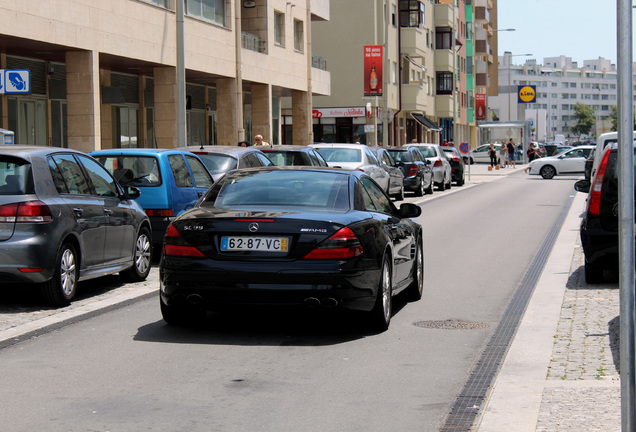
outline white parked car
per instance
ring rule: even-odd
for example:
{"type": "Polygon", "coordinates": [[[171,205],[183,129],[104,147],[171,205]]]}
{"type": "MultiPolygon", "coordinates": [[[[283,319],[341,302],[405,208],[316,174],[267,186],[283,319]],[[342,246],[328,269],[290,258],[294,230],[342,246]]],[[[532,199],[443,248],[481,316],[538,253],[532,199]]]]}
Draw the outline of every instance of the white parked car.
{"type": "Polygon", "coordinates": [[[451,188],[452,176],[452,169],[447,155],[438,144],[422,143],[405,144],[405,147],[417,147],[426,160],[430,161],[433,172],[433,181],[440,191],[451,188]]]}
{"type": "Polygon", "coordinates": [[[309,145],[318,151],[330,167],[335,167],[353,170],[359,170],[364,172],[370,176],[383,190],[389,193],[390,176],[380,163],[375,154],[370,148],[363,144],[335,143],[318,143],[309,145]]]}
{"type": "MultiPolygon", "coordinates": [[[[470,151],[469,155],[470,163],[471,165],[475,163],[490,163],[490,157],[488,152],[490,148],[490,143],[481,145],[470,151]]],[[[498,142],[494,144],[497,151],[497,157],[499,158],[501,143],[498,142]]],[[[500,161],[501,165],[506,161],[500,161]]]]}
{"type": "Polygon", "coordinates": [[[588,145],[584,145],[571,148],[557,155],[536,159],[528,164],[528,173],[531,175],[540,175],[545,179],[550,179],[557,175],[571,175],[584,174],[585,170],[585,165],[587,157],[595,150],[596,146],[588,145]]]}

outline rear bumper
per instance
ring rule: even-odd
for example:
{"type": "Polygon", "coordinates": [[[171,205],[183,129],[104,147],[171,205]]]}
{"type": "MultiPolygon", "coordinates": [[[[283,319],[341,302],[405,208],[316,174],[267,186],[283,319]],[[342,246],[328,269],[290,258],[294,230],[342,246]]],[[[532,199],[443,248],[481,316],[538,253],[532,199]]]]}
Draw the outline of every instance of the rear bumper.
{"type": "Polygon", "coordinates": [[[380,270],[347,269],[334,262],[296,261],[287,263],[279,262],[248,263],[234,262],[220,262],[203,260],[198,264],[179,265],[176,258],[168,267],[163,262],[160,268],[160,294],[164,304],[173,305],[181,303],[190,303],[194,300],[207,309],[214,309],[224,305],[250,305],[299,306],[307,304],[337,306],[355,310],[371,311],[374,303],[380,276],[380,270]]]}

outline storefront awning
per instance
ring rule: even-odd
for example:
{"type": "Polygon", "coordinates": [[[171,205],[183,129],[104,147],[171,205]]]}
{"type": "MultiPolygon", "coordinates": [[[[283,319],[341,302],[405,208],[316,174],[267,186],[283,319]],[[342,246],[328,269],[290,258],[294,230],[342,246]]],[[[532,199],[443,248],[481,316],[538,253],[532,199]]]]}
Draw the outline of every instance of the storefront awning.
{"type": "Polygon", "coordinates": [[[441,131],[441,128],[435,123],[422,114],[412,113],[411,112],[411,116],[418,122],[425,127],[433,131],[441,131]]]}

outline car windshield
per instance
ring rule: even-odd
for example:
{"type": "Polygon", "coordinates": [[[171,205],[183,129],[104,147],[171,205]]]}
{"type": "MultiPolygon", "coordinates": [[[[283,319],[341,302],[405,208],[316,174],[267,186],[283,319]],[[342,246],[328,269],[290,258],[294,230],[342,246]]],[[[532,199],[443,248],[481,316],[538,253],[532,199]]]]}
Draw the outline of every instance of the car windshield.
{"type": "Polygon", "coordinates": [[[197,154],[211,174],[221,174],[237,168],[237,159],[230,156],[221,154],[205,153],[200,153],[194,152],[197,154]]]}
{"type": "Polygon", "coordinates": [[[211,206],[232,209],[274,207],[311,207],[318,210],[344,212],[349,210],[348,174],[311,171],[275,171],[238,171],[231,173],[215,184],[206,195],[201,205],[202,207],[211,206]]]}
{"type": "Polygon", "coordinates": [[[323,148],[316,148],[319,152],[327,162],[342,162],[346,163],[355,162],[360,162],[362,159],[362,153],[360,149],[350,148],[325,147],[323,148]]]}
{"type": "Polygon", "coordinates": [[[434,147],[427,146],[423,146],[421,147],[417,147],[425,158],[437,157],[437,152],[436,152],[434,147]]]}
{"type": "Polygon", "coordinates": [[[412,161],[411,154],[407,151],[394,150],[394,151],[389,150],[389,152],[393,158],[396,162],[408,162],[412,161]]]}
{"type": "Polygon", "coordinates": [[[266,156],[271,160],[274,165],[279,166],[291,166],[306,165],[303,160],[302,156],[299,152],[285,151],[265,151],[266,156]]]}
{"type": "MultiPolygon", "coordinates": [[[[0,156],[0,195],[21,195],[27,193],[27,188],[32,189],[31,172],[31,165],[25,161],[25,160],[8,156],[0,156]]],[[[32,190],[28,192],[33,194],[32,190]]]]}
{"type": "Polygon", "coordinates": [[[149,186],[157,186],[161,185],[161,176],[157,158],[153,156],[131,155],[119,155],[96,155],[95,157],[113,176],[120,184],[125,185],[146,187],[149,186]]]}

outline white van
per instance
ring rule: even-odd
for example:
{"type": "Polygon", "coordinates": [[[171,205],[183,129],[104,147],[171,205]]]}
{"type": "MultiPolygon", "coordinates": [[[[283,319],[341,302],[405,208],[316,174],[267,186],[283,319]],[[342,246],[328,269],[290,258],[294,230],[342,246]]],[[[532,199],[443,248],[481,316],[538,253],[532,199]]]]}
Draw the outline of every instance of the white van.
{"type": "MultiPolygon", "coordinates": [[[[609,145],[617,143],[618,139],[618,132],[608,132],[600,135],[597,140],[596,148],[594,156],[594,161],[591,173],[591,179],[593,179],[597,168],[600,163],[601,157],[605,148],[609,145]]],[[[636,144],[636,131],[633,131],[633,139],[636,144]]]]}
{"type": "Polygon", "coordinates": [[[556,134],[555,137],[554,141],[559,142],[563,145],[565,145],[566,141],[566,139],[565,135],[561,134],[556,134]]]}

